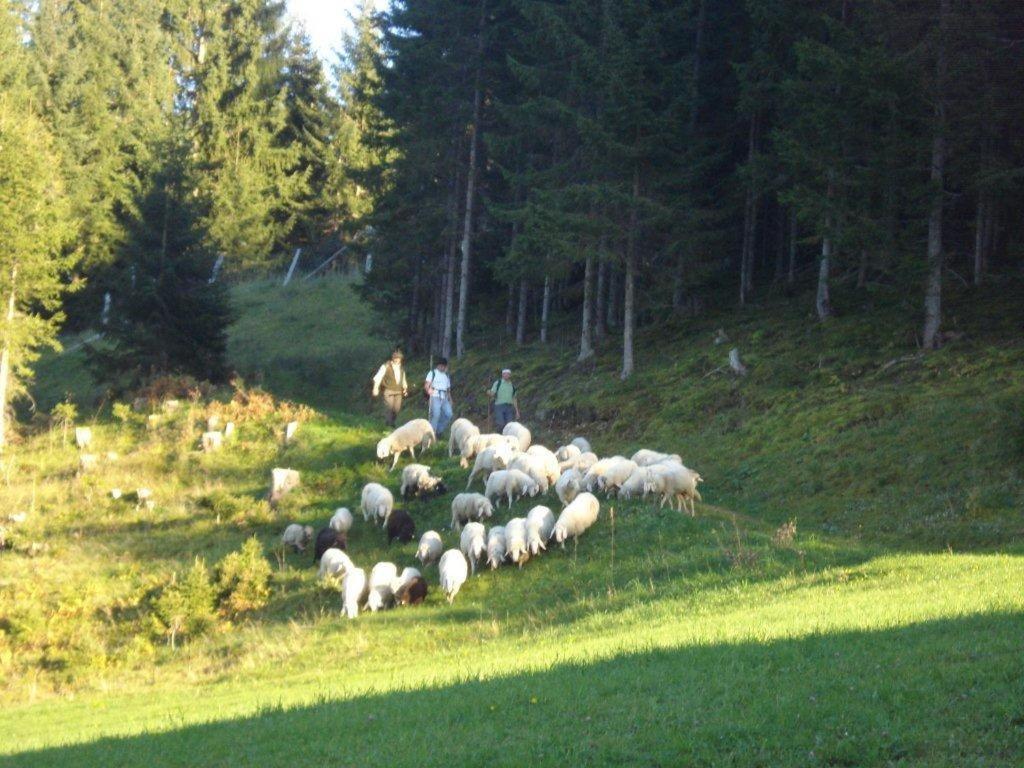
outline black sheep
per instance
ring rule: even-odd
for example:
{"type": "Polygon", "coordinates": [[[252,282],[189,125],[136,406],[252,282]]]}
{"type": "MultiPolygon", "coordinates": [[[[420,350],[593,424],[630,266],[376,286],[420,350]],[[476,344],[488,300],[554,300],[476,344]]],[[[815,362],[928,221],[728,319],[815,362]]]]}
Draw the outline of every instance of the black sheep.
{"type": "Polygon", "coordinates": [[[387,520],[386,529],[388,545],[393,541],[397,540],[402,543],[407,543],[411,541],[415,534],[415,525],[410,515],[402,509],[395,509],[391,513],[387,520]]]}
{"type": "Polygon", "coordinates": [[[395,595],[396,601],[399,605],[416,605],[424,602],[426,596],[428,591],[428,583],[421,577],[415,577],[403,585],[395,595]]]}
{"type": "Polygon", "coordinates": [[[314,562],[318,564],[322,556],[325,551],[330,548],[337,548],[343,550],[347,549],[347,534],[336,531],[328,526],[320,530],[316,537],[314,555],[314,562]]]}

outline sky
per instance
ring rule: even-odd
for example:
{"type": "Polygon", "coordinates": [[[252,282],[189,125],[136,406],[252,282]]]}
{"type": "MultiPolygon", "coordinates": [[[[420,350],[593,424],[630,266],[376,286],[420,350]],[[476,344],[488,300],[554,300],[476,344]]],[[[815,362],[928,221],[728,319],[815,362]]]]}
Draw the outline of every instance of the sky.
{"type": "MultiPolygon", "coordinates": [[[[289,16],[303,24],[317,52],[323,61],[330,62],[334,59],[333,51],[340,46],[342,32],[351,28],[349,21],[349,13],[356,13],[362,0],[287,0],[289,16]]],[[[378,1],[377,5],[381,8],[382,2],[378,1]]]]}

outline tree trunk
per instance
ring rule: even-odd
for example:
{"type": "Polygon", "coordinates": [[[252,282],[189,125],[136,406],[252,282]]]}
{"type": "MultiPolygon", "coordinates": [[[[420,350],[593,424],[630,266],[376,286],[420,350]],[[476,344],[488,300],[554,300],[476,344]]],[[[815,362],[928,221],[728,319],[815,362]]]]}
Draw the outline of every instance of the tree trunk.
{"type": "Polygon", "coordinates": [[[609,328],[618,328],[620,284],[618,272],[615,268],[609,267],[609,274],[607,324],[609,328]]]}
{"type": "Polygon", "coordinates": [[[592,327],[594,268],[594,259],[593,255],[587,255],[585,263],[584,286],[584,294],[582,312],[580,343],[580,349],[577,361],[584,361],[593,356],[594,352],[592,344],[592,327]]]}
{"type": "Polygon", "coordinates": [[[446,276],[444,286],[444,307],[443,324],[440,348],[442,356],[447,358],[451,356],[451,346],[455,307],[456,266],[457,262],[458,240],[456,233],[458,226],[458,199],[459,173],[456,171],[453,187],[449,202],[449,210],[450,234],[446,259],[446,276]]]}
{"type": "Polygon", "coordinates": [[[936,59],[936,97],[934,134],[932,143],[931,180],[933,198],[928,223],[927,256],[928,271],[926,280],[924,305],[925,317],[922,335],[923,347],[928,350],[937,349],[940,345],[942,275],[943,271],[943,218],[945,199],[944,187],[946,158],[946,112],[945,93],[947,69],[947,33],[952,0],[940,0],[938,45],[936,59]]]}
{"type": "Polygon", "coordinates": [[[416,350],[417,336],[417,330],[419,318],[419,313],[420,285],[423,259],[421,255],[417,255],[416,259],[413,279],[412,294],[409,307],[407,326],[406,351],[410,354],[414,354],[416,350]]]}
{"type": "Polygon", "coordinates": [[[545,276],[541,312],[540,338],[541,344],[546,344],[548,340],[548,328],[551,298],[551,280],[550,276],[545,276]]]}
{"type": "Polygon", "coordinates": [[[508,285],[507,296],[506,316],[505,321],[505,332],[507,337],[512,338],[515,330],[516,295],[515,286],[511,281],[508,285]]]}
{"type": "Polygon", "coordinates": [[[789,258],[787,276],[787,284],[791,286],[795,283],[798,229],[798,222],[796,210],[791,211],[790,221],[789,244],[789,258]]]}
{"type": "Polygon", "coordinates": [[[987,267],[989,241],[991,229],[990,221],[991,215],[991,205],[985,193],[980,193],[977,208],[973,264],[974,268],[973,279],[974,285],[978,286],[982,284],[987,267]]]}
{"type": "Polygon", "coordinates": [[[523,345],[525,338],[525,333],[526,327],[529,289],[527,280],[524,278],[520,280],[517,326],[516,331],[516,342],[517,346],[523,345]]]}
{"type": "Polygon", "coordinates": [[[786,225],[787,219],[785,206],[777,203],[776,230],[776,256],[773,281],[776,285],[784,280],[785,272],[786,242],[786,225]]]}
{"type": "Polygon", "coordinates": [[[7,417],[11,370],[11,349],[13,341],[13,324],[15,316],[15,288],[17,276],[17,266],[11,269],[11,287],[5,315],[5,330],[2,350],[0,350],[0,457],[5,449],[8,429],[7,417]]]}
{"type": "Polygon", "coordinates": [[[816,296],[816,310],[819,320],[824,320],[832,316],[832,311],[830,302],[829,281],[832,252],[831,221],[826,223],[827,232],[823,235],[816,296]]]}
{"type": "Polygon", "coordinates": [[[696,129],[699,113],[699,86],[702,63],[703,40],[706,26],[707,10],[707,0],[700,0],[698,10],[694,41],[694,54],[690,86],[691,106],[689,120],[689,135],[691,139],[695,138],[696,129]]]}
{"type": "Polygon", "coordinates": [[[869,253],[866,247],[861,250],[858,267],[857,284],[857,288],[861,289],[866,286],[869,263],[869,253]]]}
{"type": "MultiPolygon", "coordinates": [[[[748,183],[745,203],[742,248],[740,264],[740,306],[744,306],[752,290],[755,244],[759,198],[755,181],[752,177],[748,183]]],[[[748,167],[753,171],[753,164],[757,154],[760,117],[756,112],[751,121],[748,140],[748,167]]]]}
{"type": "Polygon", "coordinates": [[[636,250],[640,180],[639,167],[634,169],[633,188],[633,196],[627,240],[625,281],[624,293],[623,336],[623,362],[620,377],[623,381],[630,377],[635,370],[634,341],[636,318],[635,286],[637,262],[636,250]]]}
{"type": "Polygon", "coordinates": [[[461,246],[462,257],[460,274],[459,303],[456,333],[456,356],[461,359],[465,353],[465,340],[470,273],[473,221],[473,207],[476,180],[482,101],[482,67],[484,48],[484,28],[486,16],[486,0],[480,0],[480,14],[478,27],[477,55],[475,76],[469,159],[467,174],[464,221],[461,246]]]}
{"type": "Polygon", "coordinates": [[[594,329],[595,338],[599,342],[603,341],[607,335],[607,325],[606,321],[607,305],[607,288],[608,266],[607,262],[603,257],[605,248],[602,241],[602,259],[599,265],[597,277],[596,310],[594,329]]]}

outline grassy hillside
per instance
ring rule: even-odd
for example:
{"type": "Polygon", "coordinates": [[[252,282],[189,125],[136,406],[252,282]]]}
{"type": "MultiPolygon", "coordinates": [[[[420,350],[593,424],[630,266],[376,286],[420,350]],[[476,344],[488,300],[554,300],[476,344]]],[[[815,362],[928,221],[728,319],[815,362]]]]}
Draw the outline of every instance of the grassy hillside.
{"type": "MultiPolygon", "coordinates": [[[[185,402],[150,430],[143,415],[102,416],[93,427],[100,471],[77,475],[78,454],[53,432],[30,437],[20,447],[3,493],[25,521],[5,526],[13,546],[0,554],[0,765],[423,765],[532,763],[539,765],[1020,765],[1024,760],[1024,614],[1020,458],[1021,343],[995,306],[989,319],[956,313],[966,336],[934,357],[907,360],[906,329],[890,325],[882,304],[869,325],[851,312],[822,328],[772,307],[647,329],[635,380],[618,383],[613,348],[582,370],[571,365],[571,344],[510,350],[495,343],[455,367],[460,410],[482,414],[480,392],[496,366],[509,360],[517,372],[527,421],[548,445],[572,433],[586,434],[603,454],[649,446],[677,450],[708,479],[694,520],[641,502],[603,502],[601,520],[574,546],[470,580],[452,607],[434,589],[425,606],[344,620],[335,586],[317,583],[311,556],[279,551],[277,540],[287,521],[321,526],[340,503],[355,509],[364,481],[399,482],[373,459],[381,421],[366,411],[365,383],[386,347],[347,283],[332,279],[284,292],[270,283],[237,289],[241,316],[230,338],[233,362],[247,380],[320,409],[320,414],[222,392],[211,401],[185,402]],[[213,568],[255,535],[272,569],[266,606],[217,620],[207,633],[172,646],[154,617],[156,596],[200,558],[213,568]],[[205,416],[215,412],[233,415],[239,434],[222,452],[206,456],[195,449],[205,416]],[[304,483],[273,511],[260,499],[273,466],[297,467],[304,483]],[[715,370],[731,345],[739,346],[752,371],[742,382],[715,370]],[[113,488],[153,490],[154,507],[108,496],[113,488]],[[296,414],[303,420],[294,444],[282,446],[278,431],[296,414]],[[731,337],[729,346],[712,344],[719,326],[731,337]]],[[[441,447],[426,459],[451,482],[446,497],[406,504],[421,531],[435,526],[452,546],[448,506],[467,476],[441,447]]],[[[357,517],[348,549],[359,566],[385,559],[410,565],[416,544],[385,546],[381,532],[357,517]]]]}

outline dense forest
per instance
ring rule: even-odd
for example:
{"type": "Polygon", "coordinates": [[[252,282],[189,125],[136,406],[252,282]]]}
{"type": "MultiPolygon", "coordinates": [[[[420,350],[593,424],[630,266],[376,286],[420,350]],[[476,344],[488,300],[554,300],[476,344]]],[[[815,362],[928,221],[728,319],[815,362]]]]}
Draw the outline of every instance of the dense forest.
{"type": "Polygon", "coordinates": [[[554,308],[578,318],[581,361],[601,343],[622,343],[622,377],[633,373],[635,329],[671,313],[695,314],[725,298],[752,313],[768,291],[808,304],[809,322],[828,320],[834,290],[869,291],[880,286],[915,297],[921,349],[935,349],[947,339],[942,302],[944,283],[1007,285],[1024,266],[1024,98],[1024,9],[1017,0],[409,0],[376,13],[368,0],[333,62],[320,62],[303,31],[288,24],[283,3],[270,0],[9,0],[0,18],[0,328],[0,433],[42,347],[55,342],[59,327],[102,327],[103,341],[90,352],[98,375],[121,387],[166,370],[212,379],[226,376],[225,329],[232,316],[220,271],[228,278],[285,269],[295,247],[322,259],[344,247],[373,259],[362,289],[412,352],[463,355],[473,330],[500,323],[517,341],[546,340],[554,308]]]}

